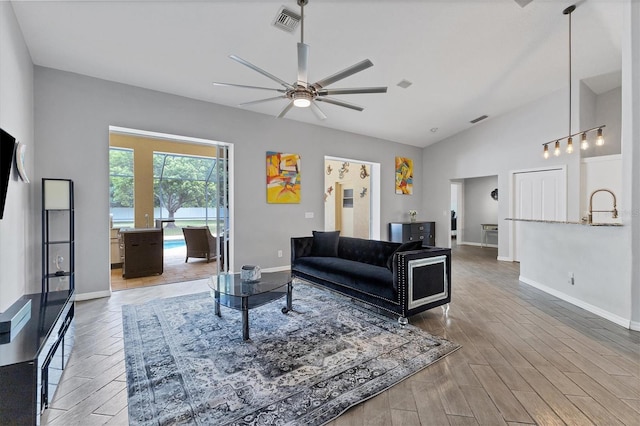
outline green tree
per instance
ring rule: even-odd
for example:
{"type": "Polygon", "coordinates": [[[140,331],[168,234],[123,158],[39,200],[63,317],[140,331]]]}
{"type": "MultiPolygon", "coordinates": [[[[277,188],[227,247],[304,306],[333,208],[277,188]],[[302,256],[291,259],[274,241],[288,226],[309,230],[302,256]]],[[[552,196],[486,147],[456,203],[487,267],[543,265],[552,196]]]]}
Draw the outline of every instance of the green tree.
{"type": "MultiPolygon", "coordinates": [[[[224,168],[215,168],[216,159],[205,157],[192,157],[179,155],[156,153],[153,160],[154,176],[154,207],[162,207],[168,211],[169,219],[174,219],[176,211],[183,207],[215,207],[216,196],[222,198],[225,194],[218,194],[216,188],[218,179],[215,174],[217,170],[221,175],[227,172],[224,168]]],[[[134,207],[134,180],[133,151],[113,148],[110,151],[110,199],[111,207],[134,207]]]]}
{"type": "Polygon", "coordinates": [[[110,169],[110,207],[134,207],[134,184],[133,151],[118,149],[110,149],[109,153],[110,169]]]}
{"type": "Polygon", "coordinates": [[[215,175],[212,175],[215,160],[211,158],[181,156],[162,154],[154,154],[154,192],[155,206],[165,208],[168,212],[168,219],[174,219],[176,211],[183,207],[213,207],[215,203],[216,186],[215,175]],[[208,178],[213,178],[211,182],[207,183],[208,178]]]}

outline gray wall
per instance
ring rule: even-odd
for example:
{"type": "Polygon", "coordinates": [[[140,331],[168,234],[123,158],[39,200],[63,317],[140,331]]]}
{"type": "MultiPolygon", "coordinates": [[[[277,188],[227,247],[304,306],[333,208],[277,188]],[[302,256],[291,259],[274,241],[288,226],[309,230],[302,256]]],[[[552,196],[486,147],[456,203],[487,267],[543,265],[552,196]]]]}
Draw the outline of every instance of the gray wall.
{"type": "MultiPolygon", "coordinates": [[[[422,193],[411,196],[394,195],[394,161],[396,155],[411,157],[420,167],[421,149],[374,138],[343,132],[260,114],[46,68],[35,67],[36,140],[37,144],[36,166],[38,177],[69,177],[76,183],[77,285],[79,294],[101,293],[109,290],[108,189],[108,125],[228,142],[234,145],[235,184],[234,189],[235,271],[243,264],[257,264],[264,268],[289,265],[290,236],[310,235],[312,230],[323,230],[324,155],[335,156],[381,163],[381,235],[386,235],[386,223],[403,219],[406,211],[420,208],[422,193]],[[265,151],[295,152],[302,156],[302,204],[276,205],[266,203],[265,186],[265,151]],[[314,212],[314,219],[305,219],[305,212],[314,212]],[[285,256],[277,258],[277,250],[283,250],[285,256]]],[[[415,171],[415,182],[423,182],[421,167],[415,171]]],[[[339,111],[345,115],[358,112],[339,111]]]]}
{"type": "Polygon", "coordinates": [[[423,187],[424,209],[428,217],[436,218],[436,244],[442,246],[449,244],[447,237],[448,224],[443,220],[450,215],[450,180],[497,175],[500,198],[498,204],[498,224],[500,228],[498,246],[498,257],[510,260],[509,242],[510,236],[509,228],[510,222],[503,220],[509,217],[510,200],[509,193],[510,189],[509,176],[512,171],[566,164],[568,175],[568,210],[570,219],[577,219],[579,215],[580,156],[576,155],[564,155],[546,160],[542,157],[542,143],[567,133],[566,119],[561,112],[569,108],[566,104],[567,90],[561,90],[501,116],[495,117],[474,125],[470,129],[424,149],[423,158],[423,170],[425,182],[429,183],[423,187]]]}
{"type": "MultiPolygon", "coordinates": [[[[430,214],[442,217],[448,213],[450,204],[450,180],[498,174],[499,201],[498,224],[500,228],[498,258],[505,260],[510,260],[510,221],[503,220],[509,216],[511,202],[509,177],[511,171],[562,165],[567,166],[568,220],[579,220],[580,188],[579,155],[564,155],[543,160],[541,144],[567,132],[567,89],[556,92],[504,115],[487,120],[445,140],[425,148],[423,155],[423,170],[425,182],[430,182],[423,188],[424,210],[430,214]]],[[[625,269],[624,282],[610,283],[625,288],[631,301],[631,328],[640,329],[640,228],[640,123],[640,50],[637,46],[640,42],[640,3],[632,2],[627,5],[628,12],[625,16],[622,52],[622,74],[620,134],[621,140],[623,188],[622,195],[625,205],[632,207],[620,213],[624,226],[616,232],[622,233],[619,240],[625,242],[619,265],[625,269]]],[[[446,245],[446,228],[442,220],[436,223],[437,245],[446,245]]],[[[610,102],[617,95],[613,92],[602,94],[602,104],[610,102]]],[[[591,109],[593,117],[597,115],[598,96],[596,98],[596,109],[591,109]]],[[[575,253],[567,253],[567,257],[579,255],[575,253]]],[[[616,119],[612,117],[614,132],[616,119]]],[[[607,111],[614,114],[613,107],[607,111]]]]}
{"type": "MultiPolygon", "coordinates": [[[[482,244],[481,224],[498,224],[498,201],[494,200],[490,195],[493,190],[498,187],[498,176],[488,176],[486,177],[470,178],[464,180],[464,211],[463,215],[464,219],[464,230],[463,235],[464,241],[458,241],[458,244],[470,243],[473,244],[482,244]]],[[[488,232],[486,236],[486,244],[497,246],[497,233],[493,232],[488,232]]]]}
{"type": "Polygon", "coordinates": [[[0,127],[27,146],[25,168],[31,180],[31,185],[21,182],[14,167],[9,183],[4,216],[0,223],[0,312],[4,311],[26,292],[27,283],[35,283],[39,286],[39,281],[32,266],[34,262],[40,263],[40,258],[35,256],[38,251],[40,237],[34,231],[34,218],[39,217],[31,207],[30,201],[33,197],[34,189],[39,183],[35,177],[34,160],[33,113],[33,65],[10,3],[3,0],[0,4],[0,127]]]}

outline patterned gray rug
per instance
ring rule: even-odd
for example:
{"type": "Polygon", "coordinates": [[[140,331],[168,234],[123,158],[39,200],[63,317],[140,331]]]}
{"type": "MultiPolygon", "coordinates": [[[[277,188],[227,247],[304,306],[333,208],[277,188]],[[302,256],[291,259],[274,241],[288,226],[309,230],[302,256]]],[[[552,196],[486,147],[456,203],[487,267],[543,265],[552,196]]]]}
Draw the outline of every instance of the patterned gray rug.
{"type": "Polygon", "coordinates": [[[222,307],[222,319],[214,316],[213,301],[208,292],[157,300],[145,304],[123,306],[123,321],[130,425],[170,425],[174,424],[223,425],[323,424],[338,416],[350,407],[380,393],[459,348],[457,344],[431,335],[412,326],[400,328],[395,320],[375,314],[333,293],[304,284],[294,284],[293,312],[283,315],[284,298],[250,311],[251,341],[243,342],[240,312],[222,307]]]}

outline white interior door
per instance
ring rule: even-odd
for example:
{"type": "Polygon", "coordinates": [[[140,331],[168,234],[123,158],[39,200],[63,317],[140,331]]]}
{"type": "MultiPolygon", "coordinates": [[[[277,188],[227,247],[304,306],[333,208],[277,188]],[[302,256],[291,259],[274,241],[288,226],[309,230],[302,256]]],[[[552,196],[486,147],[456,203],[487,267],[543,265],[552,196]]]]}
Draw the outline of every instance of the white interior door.
{"type": "Polygon", "coordinates": [[[342,192],[342,203],[340,207],[341,215],[341,236],[354,237],[354,189],[352,186],[340,185],[342,192]]]}
{"type": "MultiPolygon", "coordinates": [[[[566,174],[564,168],[516,173],[514,175],[514,186],[515,190],[514,199],[514,218],[519,219],[566,221],[566,206],[567,202],[566,189],[566,174]]],[[[516,221],[514,236],[514,260],[519,262],[519,242],[521,238],[520,222],[516,221]]]]}

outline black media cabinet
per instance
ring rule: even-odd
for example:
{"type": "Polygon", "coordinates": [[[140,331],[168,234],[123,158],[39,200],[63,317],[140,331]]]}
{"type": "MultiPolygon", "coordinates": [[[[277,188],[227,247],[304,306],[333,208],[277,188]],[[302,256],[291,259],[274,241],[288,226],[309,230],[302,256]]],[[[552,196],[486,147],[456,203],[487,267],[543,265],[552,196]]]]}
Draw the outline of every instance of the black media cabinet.
{"type": "Polygon", "coordinates": [[[0,334],[0,424],[38,425],[43,410],[47,408],[54,394],[70,355],[74,339],[74,293],[67,290],[40,294],[25,295],[19,302],[23,303],[28,298],[31,302],[31,313],[20,329],[13,332],[0,334]]]}

